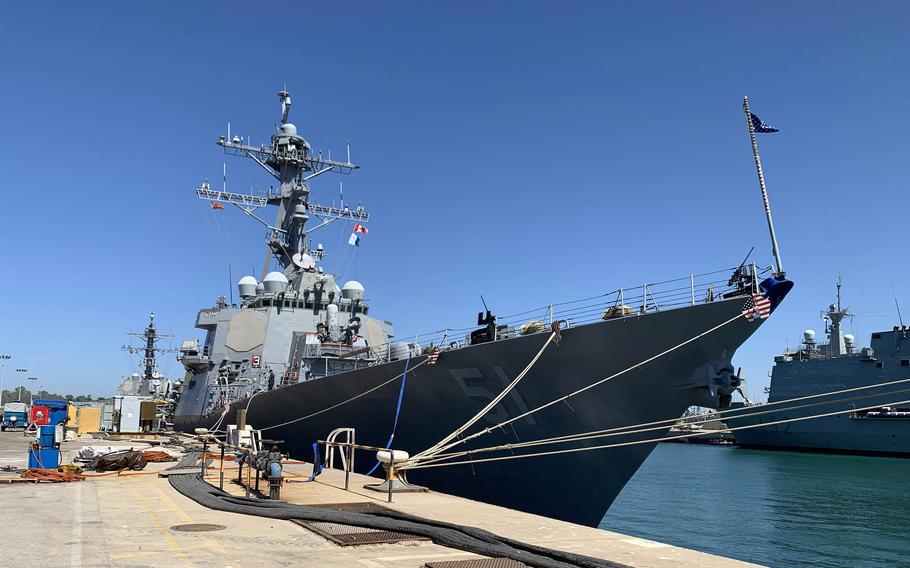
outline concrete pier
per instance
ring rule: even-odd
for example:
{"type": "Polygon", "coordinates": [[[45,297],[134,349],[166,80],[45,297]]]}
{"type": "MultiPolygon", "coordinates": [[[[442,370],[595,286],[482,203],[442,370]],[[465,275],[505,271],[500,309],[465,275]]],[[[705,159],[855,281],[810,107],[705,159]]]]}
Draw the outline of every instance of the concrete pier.
{"type": "MultiPolygon", "coordinates": [[[[391,568],[417,568],[431,562],[477,559],[476,555],[443,547],[426,540],[342,547],[295,523],[210,510],[179,494],[158,472],[175,464],[150,463],[144,471],[94,478],[74,483],[3,483],[14,476],[0,472],[0,509],[4,510],[3,544],[5,558],[40,559],[43,564],[76,567],[276,567],[295,566],[391,568]],[[219,525],[225,528],[209,532],[181,532],[171,527],[194,523],[219,525]]],[[[418,516],[482,528],[507,537],[537,545],[597,557],[635,567],[744,567],[753,565],[630,536],[572,524],[439,493],[395,494],[393,503],[386,503],[386,495],[363,489],[363,484],[377,480],[352,473],[350,491],[344,491],[344,472],[328,469],[312,483],[303,482],[312,469],[308,464],[290,464],[284,469],[289,478],[282,490],[282,499],[300,504],[373,503],[418,516]]],[[[19,432],[0,432],[0,465],[26,466],[26,438],[19,432]]],[[[63,444],[64,463],[70,463],[78,450],[85,445],[121,446],[148,450],[148,444],[83,439],[63,444]]],[[[218,460],[210,466],[207,480],[218,485],[218,460]]],[[[242,496],[244,488],[228,481],[224,489],[242,496]]],[[[226,478],[236,477],[236,466],[226,464],[226,478]]]]}

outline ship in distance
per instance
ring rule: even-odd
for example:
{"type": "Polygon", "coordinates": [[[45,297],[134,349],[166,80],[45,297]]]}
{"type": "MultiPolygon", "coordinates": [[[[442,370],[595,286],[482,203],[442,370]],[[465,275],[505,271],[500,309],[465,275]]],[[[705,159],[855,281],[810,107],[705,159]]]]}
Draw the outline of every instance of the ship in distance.
{"type": "MultiPolygon", "coordinates": [[[[239,304],[221,298],[197,313],[195,325],[204,337],[182,341],[179,357],[186,370],[175,413],[175,428],[190,432],[199,427],[223,429],[234,422],[237,408],[247,409],[247,421],[296,456],[310,458],[313,444],[338,428],[354,428],[358,444],[393,448],[417,457],[446,439],[477,417],[477,421],[449,443],[453,451],[472,451],[461,459],[419,462],[407,472],[408,481],[436,490],[587,525],[595,525],[655,446],[655,442],[614,445],[653,439],[666,432],[642,432],[589,440],[571,438],[579,434],[677,418],[690,406],[726,407],[740,382],[730,361],[736,351],[777,307],[793,285],[782,273],[747,264],[721,271],[615,290],[591,289],[592,298],[555,304],[551,298],[542,299],[544,306],[509,317],[482,311],[476,327],[443,330],[441,323],[427,322],[426,328],[441,331],[400,340],[391,322],[371,303],[361,282],[340,282],[322,266],[327,251],[312,235],[331,224],[353,226],[350,243],[365,235],[370,217],[363,207],[321,205],[310,198],[326,173],[349,174],[359,168],[350,160],[331,160],[314,151],[289,120],[290,94],[280,90],[281,120],[267,145],[255,146],[229,133],[217,141],[227,154],[250,158],[278,183],[276,188],[260,194],[232,193],[204,182],[195,193],[216,208],[238,208],[268,229],[263,274],[238,280],[239,304]],[[524,450],[505,446],[555,438],[565,440],[524,450]],[[268,207],[277,210],[274,222],[262,217],[268,207]]],[[[373,469],[375,457],[357,458],[358,471],[373,469]]]]}
{"type": "Polygon", "coordinates": [[[805,330],[801,348],[775,356],[768,396],[768,404],[733,403],[736,409],[725,418],[734,432],[737,445],[742,447],[882,455],[910,455],[910,402],[910,358],[910,329],[903,325],[872,333],[869,347],[858,347],[854,336],[843,332],[843,321],[850,313],[841,303],[841,281],[837,282],[836,300],[823,313],[827,342],[818,343],[814,329],[805,330]]]}

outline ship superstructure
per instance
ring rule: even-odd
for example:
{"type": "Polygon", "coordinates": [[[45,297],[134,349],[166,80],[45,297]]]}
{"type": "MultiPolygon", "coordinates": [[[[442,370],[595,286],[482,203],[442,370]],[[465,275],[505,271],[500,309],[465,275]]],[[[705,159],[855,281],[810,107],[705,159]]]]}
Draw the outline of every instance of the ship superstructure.
{"type": "Polygon", "coordinates": [[[135,373],[125,379],[121,384],[118,390],[120,395],[132,395],[167,398],[171,397],[173,384],[158,370],[158,359],[160,355],[176,352],[174,348],[158,346],[161,340],[173,337],[170,333],[162,333],[157,329],[154,313],[149,313],[149,324],[140,332],[131,332],[127,335],[140,339],[140,345],[136,346],[131,343],[122,346],[122,350],[134,355],[141,355],[140,373],[135,373]]]}
{"type": "Polygon", "coordinates": [[[285,447],[298,457],[308,457],[313,442],[344,426],[356,429],[358,443],[407,450],[413,456],[435,446],[480,412],[474,433],[458,449],[484,452],[484,461],[410,469],[409,479],[434,489],[594,526],[656,444],[646,441],[660,432],[630,433],[610,440],[636,442],[607,449],[596,448],[597,440],[572,440],[549,448],[567,451],[530,457],[490,447],[678,418],[689,406],[724,407],[740,382],[730,362],[734,352],[779,304],[792,286],[782,273],[744,263],[738,268],[612,290],[592,290],[592,298],[549,304],[510,317],[479,313],[476,326],[442,330],[396,342],[391,322],[375,316],[359,282],[340,283],[320,266],[327,251],[310,234],[338,220],[364,224],[370,219],[363,207],[325,206],[310,202],[311,183],[326,173],[351,174],[356,164],[321,158],[288,120],[290,96],[281,90],[281,122],[268,145],[255,147],[229,135],[217,141],[226,153],[249,157],[277,180],[279,187],[259,195],[233,194],[204,183],[195,191],[201,199],[237,207],[268,228],[266,263],[260,279],[247,275],[238,282],[240,304],[229,304],[222,296],[212,307],[200,310],[195,322],[206,338],[182,342],[180,359],[187,371],[176,415],[177,428],[232,424],[237,408],[247,409],[247,422],[285,442],[285,447]],[[278,208],[275,223],[268,223],[258,213],[268,205],[278,208]]]}
{"type": "Polygon", "coordinates": [[[843,332],[843,322],[850,312],[841,304],[841,283],[838,279],[836,299],[823,313],[826,330],[826,342],[817,342],[815,330],[806,329],[801,348],[775,356],[767,404],[743,405],[744,411],[732,413],[727,422],[735,429],[736,443],[744,447],[875,454],[910,454],[910,404],[893,406],[894,401],[910,400],[910,383],[900,382],[910,378],[910,330],[902,325],[887,331],[873,332],[869,347],[857,347],[855,336],[843,332]]]}

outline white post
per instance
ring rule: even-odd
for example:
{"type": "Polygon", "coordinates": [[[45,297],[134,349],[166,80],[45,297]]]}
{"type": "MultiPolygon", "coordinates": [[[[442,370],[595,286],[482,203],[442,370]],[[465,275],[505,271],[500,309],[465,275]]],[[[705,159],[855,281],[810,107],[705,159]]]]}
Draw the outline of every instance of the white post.
{"type": "Polygon", "coordinates": [[[783,269],[772,219],[772,216],[763,173],[761,162],[754,129],[751,118],[751,113],[749,108],[748,97],[744,97],[743,102],[743,107],[746,121],[754,156],[761,193],[766,215],[767,222],[772,243],[772,252],[775,259],[777,271],[775,275],[783,276],[785,273],[783,269]]]}
{"type": "Polygon", "coordinates": [[[551,304],[548,309],[549,313],[549,324],[552,324],[553,320],[553,305],[551,304]]]}
{"type": "Polygon", "coordinates": [[[643,284],[642,305],[641,309],[641,313],[644,314],[647,312],[647,284],[643,284]]]}
{"type": "Polygon", "coordinates": [[[690,283],[691,299],[691,303],[693,306],[696,304],[695,291],[694,274],[690,274],[690,283]]]}

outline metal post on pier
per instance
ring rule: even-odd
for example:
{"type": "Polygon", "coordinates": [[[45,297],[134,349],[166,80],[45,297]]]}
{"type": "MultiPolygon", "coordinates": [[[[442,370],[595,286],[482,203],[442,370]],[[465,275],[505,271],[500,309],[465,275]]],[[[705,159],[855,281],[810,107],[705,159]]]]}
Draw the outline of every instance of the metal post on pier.
{"type": "Polygon", "coordinates": [[[393,491],[394,469],[394,449],[391,454],[392,456],[389,461],[389,466],[388,473],[389,471],[388,480],[388,502],[392,504],[393,498],[393,491]]]}
{"type": "MultiPolygon", "coordinates": [[[[767,222],[772,244],[772,252],[774,256],[776,265],[776,271],[775,276],[784,276],[785,274],[782,264],[777,241],[768,197],[755,132],[755,127],[752,120],[752,115],[750,111],[748,98],[746,95],[743,99],[743,108],[751,143],[763,202],[765,210],[767,222]]],[[[769,133],[775,130],[768,130],[769,133]]]]}
{"type": "Polygon", "coordinates": [[[203,439],[203,444],[201,464],[201,471],[202,479],[204,480],[206,475],[206,471],[207,443],[208,443],[206,439],[203,439]]]}
{"type": "Polygon", "coordinates": [[[346,453],[345,460],[345,475],[344,490],[347,491],[349,490],[349,484],[351,468],[352,468],[351,459],[353,452],[353,448],[349,443],[344,453],[346,453]]]}
{"type": "MultiPolygon", "coordinates": [[[[252,460],[251,459],[247,465],[247,472],[246,487],[245,496],[248,497],[250,496],[251,482],[251,470],[253,466],[252,460]]],[[[250,459],[250,453],[246,453],[246,459],[250,459]]]]}
{"type": "Polygon", "coordinates": [[[223,491],[224,487],[224,466],[225,448],[224,444],[220,444],[220,461],[219,484],[219,489],[223,491]]]}

